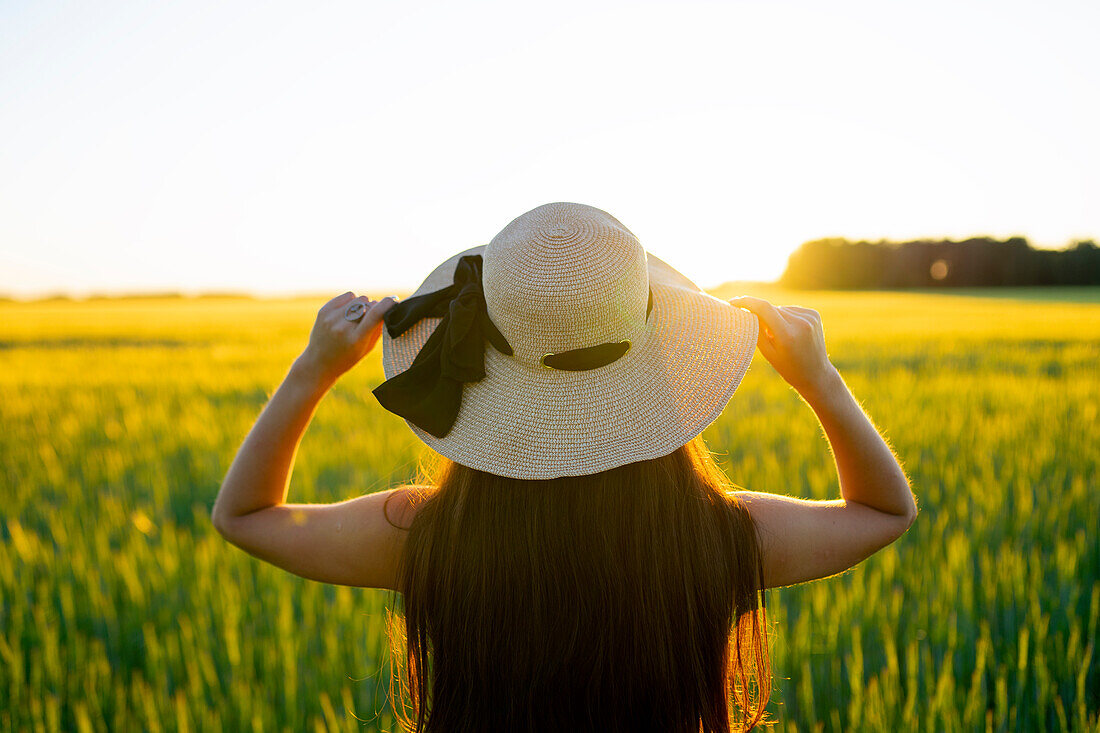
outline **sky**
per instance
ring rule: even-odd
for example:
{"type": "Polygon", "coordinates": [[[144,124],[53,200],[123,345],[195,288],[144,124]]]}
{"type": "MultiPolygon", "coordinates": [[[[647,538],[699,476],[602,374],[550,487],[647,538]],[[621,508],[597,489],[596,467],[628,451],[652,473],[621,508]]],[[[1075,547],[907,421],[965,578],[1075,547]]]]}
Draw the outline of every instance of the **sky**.
{"type": "Polygon", "coordinates": [[[449,255],[488,241],[513,218],[545,202],[574,201],[604,208],[635,233],[646,248],[704,287],[732,280],[774,280],[801,241],[830,236],[876,239],[1023,235],[1041,247],[1100,237],[1100,63],[1095,44],[1100,8],[1096,2],[599,2],[203,2],[0,2],[0,292],[15,296],[172,291],[243,291],[258,294],[408,291],[449,255]]]}

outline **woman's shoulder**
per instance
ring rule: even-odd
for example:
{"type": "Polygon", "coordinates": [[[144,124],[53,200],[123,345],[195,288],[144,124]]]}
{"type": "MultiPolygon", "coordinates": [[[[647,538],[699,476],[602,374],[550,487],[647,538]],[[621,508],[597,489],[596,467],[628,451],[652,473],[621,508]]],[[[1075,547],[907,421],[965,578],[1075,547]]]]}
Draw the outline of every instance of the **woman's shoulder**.
{"type": "Polygon", "coordinates": [[[408,530],[411,526],[419,510],[434,491],[434,487],[426,485],[402,485],[386,491],[388,495],[385,500],[384,507],[385,516],[388,522],[399,529],[408,530]]]}

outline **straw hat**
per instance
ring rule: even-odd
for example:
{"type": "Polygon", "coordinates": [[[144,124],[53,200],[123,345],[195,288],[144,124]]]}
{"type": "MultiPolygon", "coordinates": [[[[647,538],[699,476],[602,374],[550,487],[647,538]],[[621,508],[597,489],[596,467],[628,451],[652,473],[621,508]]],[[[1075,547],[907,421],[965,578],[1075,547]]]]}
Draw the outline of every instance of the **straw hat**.
{"type": "MultiPolygon", "coordinates": [[[[755,350],[758,325],[754,315],[705,293],[669,265],[646,252],[635,236],[615,218],[600,209],[573,203],[552,203],[535,208],[512,221],[488,244],[458,253],[434,269],[411,297],[390,309],[382,336],[384,373],[389,381],[408,370],[442,319],[405,314],[405,329],[396,336],[392,316],[400,305],[453,286],[459,277],[476,280],[469,267],[478,264],[488,335],[508,341],[498,348],[474,331],[478,361],[484,347],[484,377],[456,385],[457,414],[448,428],[428,430],[407,419],[412,431],[434,451],[466,466],[510,478],[541,479],[590,474],[668,454],[696,436],[721,413],[745,374],[755,350]]],[[[388,380],[375,392],[386,407],[400,413],[382,397],[388,380]]],[[[446,343],[461,341],[462,333],[447,335],[446,343]]],[[[435,312],[445,312],[446,301],[435,312]]]]}

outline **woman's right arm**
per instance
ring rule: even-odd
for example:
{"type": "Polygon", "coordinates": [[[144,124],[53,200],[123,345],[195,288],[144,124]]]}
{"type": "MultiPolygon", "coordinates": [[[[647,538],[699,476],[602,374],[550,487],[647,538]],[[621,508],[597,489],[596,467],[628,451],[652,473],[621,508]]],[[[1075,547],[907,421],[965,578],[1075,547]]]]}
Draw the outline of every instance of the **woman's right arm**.
{"type": "Polygon", "coordinates": [[[906,476],[896,457],[827,358],[821,321],[816,311],[794,306],[775,307],[763,300],[745,297],[732,300],[731,304],[752,311],[761,321],[757,347],[784,379],[795,388],[814,411],[824,429],[835,459],[842,499],[817,501],[749,491],[738,493],[758,526],[762,547],[766,587],[786,586],[832,575],[848,569],[901,536],[912,523],[918,511],[906,476]]]}

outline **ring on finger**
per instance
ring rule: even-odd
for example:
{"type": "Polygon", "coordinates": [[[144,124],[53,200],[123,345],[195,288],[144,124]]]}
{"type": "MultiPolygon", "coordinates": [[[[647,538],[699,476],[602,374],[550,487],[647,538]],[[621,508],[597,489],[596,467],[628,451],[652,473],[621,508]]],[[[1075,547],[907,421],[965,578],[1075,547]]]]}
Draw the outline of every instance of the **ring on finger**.
{"type": "Polygon", "coordinates": [[[362,301],[357,301],[350,304],[347,308],[344,315],[345,320],[353,322],[357,322],[361,320],[365,314],[366,310],[366,306],[362,301]]]}

